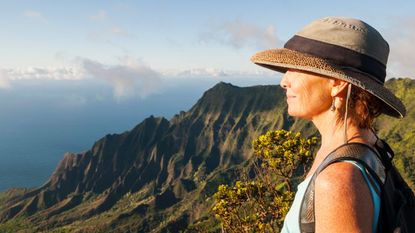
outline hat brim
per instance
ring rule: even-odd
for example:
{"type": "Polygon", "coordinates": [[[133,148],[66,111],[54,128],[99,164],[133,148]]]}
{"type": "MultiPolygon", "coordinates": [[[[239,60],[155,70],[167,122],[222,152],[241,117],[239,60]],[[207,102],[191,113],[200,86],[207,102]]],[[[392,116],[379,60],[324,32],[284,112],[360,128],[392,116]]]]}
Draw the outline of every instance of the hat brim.
{"type": "Polygon", "coordinates": [[[402,102],[388,89],[383,86],[383,83],[379,83],[376,79],[372,77],[368,74],[349,67],[340,66],[331,62],[328,60],[320,58],[288,49],[283,48],[281,49],[272,49],[259,52],[252,56],[251,61],[258,65],[280,72],[285,72],[289,69],[293,69],[306,71],[346,81],[372,94],[385,104],[382,107],[382,113],[399,118],[406,116],[406,109],[402,102]]]}

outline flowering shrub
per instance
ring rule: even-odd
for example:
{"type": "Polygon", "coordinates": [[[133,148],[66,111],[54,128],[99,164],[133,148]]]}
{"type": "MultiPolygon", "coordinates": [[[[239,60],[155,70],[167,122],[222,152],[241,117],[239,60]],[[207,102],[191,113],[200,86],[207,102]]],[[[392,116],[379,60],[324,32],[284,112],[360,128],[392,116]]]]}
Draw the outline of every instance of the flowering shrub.
{"type": "Polygon", "coordinates": [[[315,137],[307,139],[301,137],[300,133],[295,134],[289,131],[283,130],[278,130],[274,131],[269,131],[264,135],[253,141],[256,168],[255,170],[256,176],[253,180],[237,181],[234,186],[222,185],[218,186],[218,190],[214,195],[215,199],[215,203],[212,209],[217,219],[221,222],[223,231],[228,232],[279,232],[282,226],[284,218],[289,209],[294,198],[294,192],[292,189],[291,179],[296,171],[299,169],[303,170],[303,175],[309,168],[313,158],[313,148],[318,143],[315,137]]]}

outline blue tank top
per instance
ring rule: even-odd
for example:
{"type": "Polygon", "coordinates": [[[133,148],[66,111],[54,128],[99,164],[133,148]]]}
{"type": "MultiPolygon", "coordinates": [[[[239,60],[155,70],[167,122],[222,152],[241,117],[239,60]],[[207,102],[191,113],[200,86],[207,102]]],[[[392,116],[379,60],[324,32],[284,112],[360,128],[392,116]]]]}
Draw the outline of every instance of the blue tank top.
{"type": "MultiPolygon", "coordinates": [[[[285,218],[283,227],[280,233],[300,233],[299,218],[300,214],[300,210],[303,198],[303,197],[308,186],[312,176],[309,176],[302,182],[297,186],[297,191],[292,205],[290,209],[285,218]]],[[[374,213],[373,219],[372,232],[376,232],[380,209],[380,197],[376,190],[381,190],[377,183],[371,182],[370,179],[374,180],[373,178],[363,166],[357,162],[353,161],[343,161],[348,162],[353,164],[359,168],[365,180],[368,185],[371,195],[374,208],[373,215],[374,213]]]]}

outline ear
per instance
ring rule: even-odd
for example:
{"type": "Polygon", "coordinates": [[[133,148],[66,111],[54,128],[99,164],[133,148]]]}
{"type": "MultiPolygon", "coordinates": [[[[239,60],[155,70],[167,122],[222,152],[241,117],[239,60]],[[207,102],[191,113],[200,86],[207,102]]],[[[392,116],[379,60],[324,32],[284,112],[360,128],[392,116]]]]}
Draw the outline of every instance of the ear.
{"type": "Polygon", "coordinates": [[[337,79],[332,79],[330,80],[331,84],[331,96],[334,97],[345,97],[347,88],[349,83],[345,81],[337,79]]]}

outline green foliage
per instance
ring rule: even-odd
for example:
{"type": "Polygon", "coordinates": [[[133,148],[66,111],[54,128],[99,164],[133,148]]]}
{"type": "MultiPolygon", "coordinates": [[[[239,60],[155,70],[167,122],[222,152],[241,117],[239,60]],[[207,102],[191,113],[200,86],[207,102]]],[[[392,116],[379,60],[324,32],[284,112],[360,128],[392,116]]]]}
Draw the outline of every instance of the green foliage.
{"type": "Polygon", "coordinates": [[[415,80],[408,78],[402,79],[391,79],[386,82],[386,86],[392,90],[402,101],[406,107],[407,111],[407,115],[405,118],[401,119],[392,118],[385,115],[380,116],[376,121],[376,128],[379,129],[378,133],[381,138],[385,139],[395,152],[395,157],[393,161],[399,171],[408,183],[414,192],[415,190],[415,135],[414,131],[415,127],[415,80]]]}
{"type": "MultiPolygon", "coordinates": [[[[0,224],[0,232],[168,232],[168,226],[178,222],[183,215],[189,214],[189,227],[183,232],[221,232],[221,228],[227,232],[278,232],[293,195],[292,190],[308,168],[311,153],[315,139],[302,139],[296,134],[285,131],[269,132],[254,142],[255,156],[248,156],[251,149],[248,142],[266,129],[273,128],[283,128],[302,132],[304,136],[314,135],[318,133],[312,122],[286,116],[284,94],[278,86],[261,86],[245,88],[233,87],[227,84],[221,84],[214,91],[210,91],[188,112],[180,114],[169,122],[176,127],[173,135],[167,134],[162,138],[182,138],[196,148],[188,163],[183,158],[184,150],[174,151],[170,161],[166,171],[170,174],[183,174],[179,178],[193,179],[197,187],[191,192],[185,195],[179,203],[165,210],[156,210],[152,201],[156,192],[156,176],[150,184],[119,197],[117,203],[110,209],[102,213],[88,215],[100,203],[105,194],[85,193],[82,204],[56,215],[48,216],[48,212],[57,206],[36,213],[28,217],[23,215],[0,224]],[[208,171],[204,156],[212,152],[205,148],[215,148],[220,145],[220,165],[212,171],[208,171]],[[214,200],[212,196],[216,192],[216,219],[211,210],[214,200]],[[135,208],[141,205],[148,205],[147,209],[138,212],[135,208]],[[197,130],[189,130],[195,121],[197,130]],[[229,184],[222,186],[218,192],[219,184],[229,184]]],[[[415,192],[415,81],[411,79],[390,79],[385,83],[404,103],[409,113],[404,119],[396,119],[386,116],[381,116],[376,120],[379,136],[387,141],[395,152],[394,163],[415,192]]],[[[34,190],[14,189],[0,193],[0,212],[9,206],[10,201],[34,190]]],[[[174,142],[181,146],[182,141],[178,140],[174,142]]],[[[24,206],[32,200],[25,199],[24,206]]],[[[163,188],[171,184],[164,183],[163,188]]]]}
{"type": "Polygon", "coordinates": [[[32,230],[30,230],[35,228],[34,224],[30,222],[23,218],[16,218],[1,224],[0,225],[0,232],[9,233],[21,232],[22,233],[28,233],[35,232],[32,230]]]}
{"type": "Polygon", "coordinates": [[[303,139],[299,133],[295,134],[289,131],[281,130],[270,131],[253,141],[253,146],[257,161],[256,171],[256,177],[251,180],[237,181],[234,186],[222,185],[218,186],[218,190],[214,195],[215,199],[215,203],[212,209],[216,217],[221,222],[223,230],[227,232],[277,232],[282,228],[283,220],[291,205],[294,198],[294,193],[292,189],[291,178],[300,167],[304,174],[311,164],[312,160],[313,149],[317,142],[317,138],[303,139]]]}
{"type": "MultiPolygon", "coordinates": [[[[265,135],[261,135],[258,139],[253,141],[253,146],[255,154],[262,162],[261,166],[264,169],[265,173],[271,173],[283,177],[287,180],[293,176],[293,172],[302,167],[302,174],[306,171],[313,160],[312,151],[313,146],[317,144],[317,138],[315,137],[308,139],[302,138],[300,133],[295,134],[291,131],[279,130],[275,131],[268,131],[265,135]]],[[[292,191],[290,186],[288,190],[292,191]]]]}
{"type": "Polygon", "coordinates": [[[0,211],[2,208],[7,202],[8,201],[16,197],[17,197],[21,196],[30,191],[31,191],[31,189],[23,188],[13,188],[4,192],[0,192],[0,211]]]}

